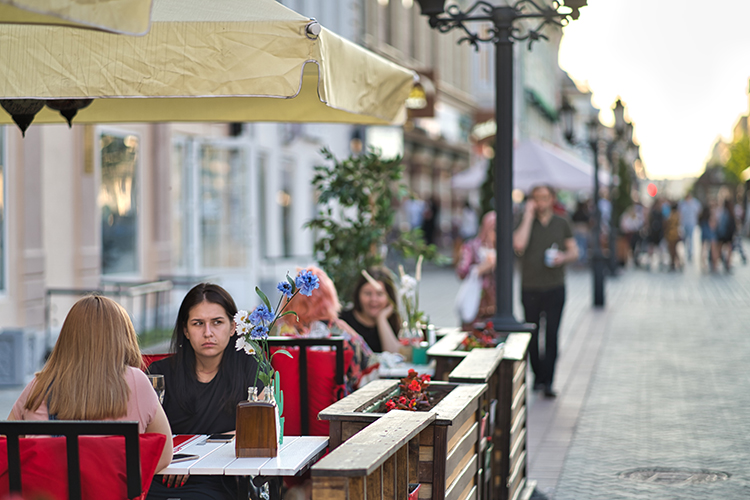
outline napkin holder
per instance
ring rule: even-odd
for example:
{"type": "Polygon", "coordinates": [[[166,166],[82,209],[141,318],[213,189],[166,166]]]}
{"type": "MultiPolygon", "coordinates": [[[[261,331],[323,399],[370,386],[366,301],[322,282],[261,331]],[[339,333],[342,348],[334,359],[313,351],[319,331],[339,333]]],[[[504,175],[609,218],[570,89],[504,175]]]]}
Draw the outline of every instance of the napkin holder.
{"type": "Polygon", "coordinates": [[[237,404],[235,454],[237,458],[260,457],[274,457],[278,456],[279,429],[277,424],[278,420],[278,408],[275,403],[263,401],[243,401],[237,404]]]}

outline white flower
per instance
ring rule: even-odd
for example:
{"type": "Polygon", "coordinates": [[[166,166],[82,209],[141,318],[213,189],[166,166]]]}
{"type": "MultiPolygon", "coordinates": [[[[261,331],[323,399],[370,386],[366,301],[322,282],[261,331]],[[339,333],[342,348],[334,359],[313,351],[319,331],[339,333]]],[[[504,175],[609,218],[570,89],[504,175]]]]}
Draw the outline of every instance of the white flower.
{"type": "Polygon", "coordinates": [[[234,319],[235,323],[239,325],[241,323],[248,323],[249,321],[249,315],[248,311],[244,310],[239,310],[235,315],[234,319]]]}
{"type": "Polygon", "coordinates": [[[249,324],[244,322],[236,322],[236,331],[237,335],[242,336],[248,335],[251,329],[249,324]]]}
{"type": "Polygon", "coordinates": [[[413,301],[416,297],[418,283],[414,277],[408,275],[404,275],[401,279],[401,286],[399,290],[399,293],[403,299],[413,301]]]}
{"type": "Polygon", "coordinates": [[[237,351],[244,350],[246,354],[250,355],[254,355],[256,352],[252,345],[243,337],[239,337],[236,342],[235,347],[237,351]]]}

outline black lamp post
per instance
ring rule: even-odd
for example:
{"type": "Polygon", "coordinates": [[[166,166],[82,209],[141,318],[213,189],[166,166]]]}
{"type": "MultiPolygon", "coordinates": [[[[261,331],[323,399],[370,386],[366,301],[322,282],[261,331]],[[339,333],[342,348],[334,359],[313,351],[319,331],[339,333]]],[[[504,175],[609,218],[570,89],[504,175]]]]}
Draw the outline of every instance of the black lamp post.
{"type": "Polygon", "coordinates": [[[494,195],[496,215],[497,255],[495,272],[496,282],[496,312],[493,321],[494,329],[499,332],[510,332],[529,329],[516,320],[513,314],[513,265],[515,259],[512,246],[513,220],[512,208],[513,124],[513,42],[529,40],[529,49],[534,41],[548,38],[540,32],[548,24],[563,26],[579,17],[579,9],[587,5],[587,0],[571,0],[553,1],[552,6],[540,5],[533,0],[517,0],[513,5],[495,6],[486,1],[480,0],[464,11],[454,4],[445,9],[445,0],[417,0],[420,5],[422,14],[429,17],[430,26],[444,33],[457,28],[463,30],[466,36],[460,39],[459,43],[466,41],[478,50],[478,42],[489,42],[495,44],[496,98],[496,133],[494,195]],[[469,30],[465,22],[492,22],[492,28],[483,36],[469,30]],[[539,25],[523,33],[513,25],[519,20],[539,20],[539,25]]]}
{"type": "MultiPolygon", "coordinates": [[[[601,247],[601,214],[599,208],[599,146],[601,141],[600,132],[600,123],[596,114],[590,118],[587,124],[587,138],[585,143],[591,150],[593,155],[594,169],[593,204],[592,250],[593,286],[593,306],[598,307],[603,307],[605,302],[604,289],[604,277],[605,259],[601,247]]],[[[563,127],[563,132],[567,141],[572,144],[577,144],[575,136],[573,118],[576,111],[565,98],[559,113],[563,127]]]]}

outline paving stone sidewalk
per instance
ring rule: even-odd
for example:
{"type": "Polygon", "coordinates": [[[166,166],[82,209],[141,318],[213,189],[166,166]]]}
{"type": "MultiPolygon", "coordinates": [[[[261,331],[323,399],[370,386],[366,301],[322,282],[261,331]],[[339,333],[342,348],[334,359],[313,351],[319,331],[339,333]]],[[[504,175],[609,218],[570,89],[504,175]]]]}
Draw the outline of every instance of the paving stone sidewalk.
{"type": "Polygon", "coordinates": [[[538,481],[538,490],[554,500],[681,499],[727,499],[750,498],[750,373],[747,368],[750,355],[750,268],[738,265],[732,275],[703,273],[695,266],[678,273],[632,270],[607,283],[607,307],[599,312],[590,307],[590,277],[579,274],[569,276],[570,298],[563,321],[557,385],[560,396],[555,400],[543,400],[532,394],[529,403],[529,478],[538,481]],[[672,468],[674,472],[653,476],[647,481],[619,477],[639,467],[651,472],[672,468]],[[730,478],[719,480],[725,476],[690,474],[685,471],[726,473],[730,478]]]}

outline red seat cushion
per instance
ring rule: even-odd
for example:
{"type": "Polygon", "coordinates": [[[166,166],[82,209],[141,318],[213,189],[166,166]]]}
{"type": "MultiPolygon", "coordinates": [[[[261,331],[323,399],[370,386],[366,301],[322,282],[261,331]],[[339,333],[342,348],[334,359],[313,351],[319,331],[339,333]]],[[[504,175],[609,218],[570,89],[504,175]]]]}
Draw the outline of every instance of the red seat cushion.
{"type": "MultiPolygon", "coordinates": [[[[329,436],[329,425],[327,421],[317,420],[318,413],[344,396],[344,387],[336,384],[335,378],[336,364],[336,351],[307,348],[307,360],[308,364],[305,382],[308,388],[308,409],[309,435],[318,436],[329,436]]],[[[273,357],[273,367],[281,373],[281,388],[284,392],[284,434],[289,436],[300,435],[301,431],[300,414],[300,392],[299,347],[285,347],[294,358],[281,355],[273,357]]],[[[344,372],[351,362],[354,353],[347,348],[344,352],[344,372]]],[[[281,347],[273,347],[273,353],[281,347]]]]}
{"type": "MultiPolygon", "coordinates": [[[[82,500],[127,500],[125,440],[124,436],[80,436],[79,441],[79,449],[82,496],[82,500]]],[[[68,500],[66,437],[61,437],[20,438],[21,473],[22,477],[22,496],[27,499],[40,498],[47,500],[68,500]]],[[[140,434],[140,453],[142,494],[140,498],[145,498],[163,449],[166,438],[163,434],[155,433],[140,434]]],[[[6,437],[1,437],[0,442],[0,497],[4,496],[9,490],[7,447],[6,437]]]]}
{"type": "Polygon", "coordinates": [[[172,356],[171,352],[164,354],[142,354],[143,368],[147,368],[154,362],[172,356]]]}

